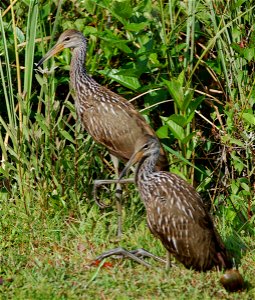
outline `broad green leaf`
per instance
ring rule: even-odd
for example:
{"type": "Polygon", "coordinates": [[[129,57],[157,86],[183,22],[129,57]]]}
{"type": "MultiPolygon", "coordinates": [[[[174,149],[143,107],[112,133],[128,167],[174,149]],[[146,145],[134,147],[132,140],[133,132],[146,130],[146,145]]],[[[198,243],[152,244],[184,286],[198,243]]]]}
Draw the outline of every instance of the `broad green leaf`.
{"type": "Polygon", "coordinates": [[[19,43],[23,43],[25,40],[25,36],[23,32],[17,27],[16,28],[16,32],[19,43]]]}
{"type": "Polygon", "coordinates": [[[160,139],[167,138],[169,137],[168,132],[168,128],[170,128],[166,125],[161,126],[157,131],[156,130],[157,135],[160,139]]]}
{"type": "Polygon", "coordinates": [[[185,117],[180,115],[174,114],[170,116],[169,119],[170,120],[174,121],[175,123],[184,128],[186,124],[186,120],[187,121],[185,117]]]}
{"type": "Polygon", "coordinates": [[[137,77],[137,71],[135,65],[132,66],[134,67],[127,69],[119,69],[117,73],[115,74],[117,75],[121,75],[133,77],[137,77]]]}
{"type": "Polygon", "coordinates": [[[97,28],[92,26],[85,26],[83,30],[84,35],[87,36],[92,35],[97,33],[97,28]]]}
{"type": "Polygon", "coordinates": [[[231,46],[236,52],[242,56],[244,55],[244,49],[240,47],[240,45],[236,43],[232,43],[231,46]]]}
{"type": "Polygon", "coordinates": [[[133,12],[132,5],[129,0],[117,0],[113,1],[112,9],[115,15],[121,19],[123,18],[125,19],[129,19],[132,15],[133,12]]]}
{"type": "Polygon", "coordinates": [[[115,35],[114,35],[108,31],[107,34],[108,35],[101,36],[101,39],[105,41],[111,45],[111,46],[119,48],[121,50],[126,53],[132,53],[132,50],[125,44],[129,41],[122,39],[121,39],[115,35]]]}
{"type": "Polygon", "coordinates": [[[161,65],[160,60],[159,62],[157,53],[151,53],[149,56],[150,61],[154,64],[159,65],[161,65]]]}
{"type": "Polygon", "coordinates": [[[193,120],[195,113],[196,112],[191,112],[193,113],[190,113],[186,119],[186,121],[185,126],[186,126],[193,120]]]}
{"type": "Polygon", "coordinates": [[[180,52],[184,49],[186,48],[186,43],[183,43],[175,45],[175,47],[174,47],[170,50],[170,54],[173,56],[180,52]]]}
{"type": "Polygon", "coordinates": [[[142,30],[147,26],[148,26],[148,23],[146,22],[143,22],[139,23],[129,23],[124,26],[125,29],[130,31],[134,31],[138,32],[142,30]]]}
{"type": "Polygon", "coordinates": [[[189,90],[185,91],[183,104],[182,109],[183,112],[185,112],[189,106],[193,98],[194,91],[192,90],[189,90]]]}
{"type": "Polygon", "coordinates": [[[168,120],[170,121],[167,121],[167,126],[168,124],[169,128],[174,136],[175,136],[175,138],[181,141],[185,138],[185,136],[184,129],[179,125],[173,121],[172,120],[168,120]]]}
{"type": "Polygon", "coordinates": [[[62,129],[59,129],[60,134],[66,139],[73,143],[75,143],[75,141],[71,135],[66,131],[62,129]]]}
{"type": "Polygon", "coordinates": [[[184,86],[185,78],[185,74],[184,69],[178,76],[178,81],[182,87],[184,86]]]}
{"type": "Polygon", "coordinates": [[[249,113],[243,113],[242,116],[245,121],[252,125],[255,125],[255,116],[253,114],[249,113]]]}
{"type": "Polygon", "coordinates": [[[231,187],[233,194],[237,194],[239,189],[239,183],[237,181],[233,181],[231,184],[231,187]]]}
{"type": "MultiPolygon", "coordinates": [[[[233,40],[238,40],[242,35],[241,31],[240,30],[239,26],[233,26],[232,28],[232,32],[233,40]]],[[[243,0],[245,1],[247,0],[243,0]]]]}
{"type": "Polygon", "coordinates": [[[232,144],[242,147],[244,147],[244,146],[243,142],[239,140],[234,138],[230,138],[229,142],[232,144]]]}
{"type": "Polygon", "coordinates": [[[139,89],[140,88],[140,84],[138,79],[135,77],[128,76],[122,75],[117,75],[117,74],[119,71],[115,69],[113,69],[109,71],[103,70],[99,71],[99,73],[109,77],[122,85],[130,89],[135,90],[139,89]]]}
{"type": "Polygon", "coordinates": [[[182,141],[183,144],[187,144],[193,137],[194,136],[197,134],[195,132],[191,132],[188,136],[185,137],[182,141]]]}
{"type": "Polygon", "coordinates": [[[163,82],[167,85],[169,92],[171,95],[176,104],[180,110],[182,110],[184,97],[183,93],[183,89],[181,84],[175,79],[171,80],[173,81],[164,80],[163,78],[163,82]]]}
{"type": "Polygon", "coordinates": [[[238,171],[240,173],[243,171],[244,167],[245,167],[243,161],[239,158],[241,157],[236,156],[234,152],[231,153],[232,163],[236,171],[238,171]]]}
{"type": "Polygon", "coordinates": [[[47,78],[44,76],[40,76],[39,74],[35,74],[35,76],[39,84],[42,86],[47,84],[47,78]]]}
{"type": "Polygon", "coordinates": [[[249,185],[245,184],[247,183],[241,182],[241,186],[245,191],[250,192],[250,188],[249,185]]]}
{"type": "Polygon", "coordinates": [[[192,100],[189,105],[189,110],[192,112],[194,112],[197,108],[202,102],[205,98],[205,96],[200,96],[192,100]]]}
{"type": "Polygon", "coordinates": [[[82,1],[82,3],[86,10],[91,14],[95,13],[94,12],[95,6],[95,2],[92,0],[84,0],[86,1],[82,1]]]}
{"type": "Polygon", "coordinates": [[[250,61],[254,59],[254,57],[255,53],[254,48],[245,48],[243,54],[244,52],[244,57],[246,60],[250,62],[250,61]]]}

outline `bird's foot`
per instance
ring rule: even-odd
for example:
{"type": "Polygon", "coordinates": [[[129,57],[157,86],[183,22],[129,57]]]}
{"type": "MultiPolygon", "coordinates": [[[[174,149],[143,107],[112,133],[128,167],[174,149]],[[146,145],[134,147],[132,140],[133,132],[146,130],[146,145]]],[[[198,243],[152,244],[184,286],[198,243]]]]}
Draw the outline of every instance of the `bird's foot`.
{"type": "Polygon", "coordinates": [[[117,248],[115,248],[107,251],[102,254],[95,259],[98,260],[102,260],[113,255],[115,255],[121,257],[126,257],[130,258],[139,263],[149,268],[152,266],[149,263],[145,262],[143,258],[148,257],[152,258],[162,263],[166,263],[167,262],[163,259],[159,257],[158,257],[142,248],[134,250],[129,251],[121,247],[117,248]]]}

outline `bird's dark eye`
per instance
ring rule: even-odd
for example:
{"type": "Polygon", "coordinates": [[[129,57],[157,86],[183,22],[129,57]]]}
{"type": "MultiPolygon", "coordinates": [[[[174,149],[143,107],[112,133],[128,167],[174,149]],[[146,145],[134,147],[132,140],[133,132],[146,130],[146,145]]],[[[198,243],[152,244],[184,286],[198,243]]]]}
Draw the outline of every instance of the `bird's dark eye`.
{"type": "Polygon", "coordinates": [[[70,39],[70,37],[66,37],[65,40],[65,41],[69,41],[70,39]]]}

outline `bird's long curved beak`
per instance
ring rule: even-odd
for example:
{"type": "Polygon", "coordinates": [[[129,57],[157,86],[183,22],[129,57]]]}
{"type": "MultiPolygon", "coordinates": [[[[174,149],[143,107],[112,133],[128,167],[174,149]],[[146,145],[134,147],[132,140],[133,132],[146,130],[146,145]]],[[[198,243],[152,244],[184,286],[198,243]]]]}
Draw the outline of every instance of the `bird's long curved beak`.
{"type": "Polygon", "coordinates": [[[57,43],[56,45],[49,50],[41,60],[37,63],[37,67],[41,66],[43,63],[45,61],[52,57],[64,49],[64,45],[61,43],[57,43]]]}
{"type": "Polygon", "coordinates": [[[121,180],[126,174],[128,170],[129,170],[131,166],[137,163],[143,156],[143,151],[140,149],[134,153],[126,164],[124,168],[120,174],[119,176],[119,180],[121,180]]]}

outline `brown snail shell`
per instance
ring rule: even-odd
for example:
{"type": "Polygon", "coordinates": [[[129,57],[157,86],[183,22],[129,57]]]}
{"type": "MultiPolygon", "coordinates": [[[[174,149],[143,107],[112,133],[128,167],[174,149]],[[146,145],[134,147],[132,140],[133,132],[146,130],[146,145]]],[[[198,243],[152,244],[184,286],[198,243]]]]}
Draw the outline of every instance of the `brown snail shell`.
{"type": "Polygon", "coordinates": [[[244,288],[244,281],[242,276],[239,272],[239,271],[235,269],[230,269],[232,270],[227,270],[223,275],[220,280],[221,283],[226,290],[230,292],[233,292],[241,290],[244,288]]]}

